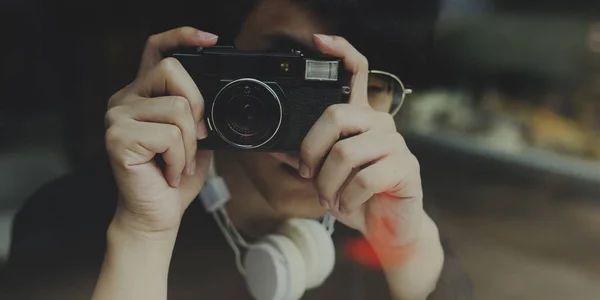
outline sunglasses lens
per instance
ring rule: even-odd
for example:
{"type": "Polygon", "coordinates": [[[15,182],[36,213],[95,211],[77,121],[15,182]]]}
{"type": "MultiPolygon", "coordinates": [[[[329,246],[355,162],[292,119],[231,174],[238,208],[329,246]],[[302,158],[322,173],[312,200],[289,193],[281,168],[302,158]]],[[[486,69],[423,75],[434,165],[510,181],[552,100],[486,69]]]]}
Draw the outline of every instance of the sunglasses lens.
{"type": "Polygon", "coordinates": [[[375,71],[371,71],[369,75],[369,101],[374,108],[388,108],[391,114],[396,114],[402,106],[405,95],[405,90],[402,83],[394,76],[385,72],[375,71]]]}

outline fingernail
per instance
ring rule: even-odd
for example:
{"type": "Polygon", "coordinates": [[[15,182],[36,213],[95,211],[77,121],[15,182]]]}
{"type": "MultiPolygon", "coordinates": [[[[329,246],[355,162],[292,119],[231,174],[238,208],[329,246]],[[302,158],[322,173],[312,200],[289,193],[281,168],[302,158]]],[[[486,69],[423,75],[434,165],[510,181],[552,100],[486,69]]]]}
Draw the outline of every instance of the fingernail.
{"type": "Polygon", "coordinates": [[[328,42],[332,41],[333,39],[332,37],[328,35],[318,34],[314,34],[316,37],[322,41],[327,43],[328,42]]]}
{"type": "Polygon", "coordinates": [[[202,120],[198,123],[197,128],[197,139],[200,140],[206,138],[207,134],[207,130],[206,125],[204,120],[202,120]]]}
{"type": "Polygon", "coordinates": [[[218,37],[217,35],[207,32],[199,31],[198,30],[197,35],[201,40],[208,40],[217,39],[218,37]]]}
{"type": "Polygon", "coordinates": [[[196,162],[194,158],[187,166],[186,169],[186,174],[190,176],[194,175],[195,174],[196,166],[196,162]]]}
{"type": "Polygon", "coordinates": [[[176,187],[180,187],[179,186],[181,179],[181,175],[177,175],[177,176],[174,181],[175,188],[176,187]]]}
{"type": "Polygon", "coordinates": [[[310,176],[310,171],[308,167],[305,164],[301,163],[299,169],[299,174],[304,178],[309,178],[310,176]]]}

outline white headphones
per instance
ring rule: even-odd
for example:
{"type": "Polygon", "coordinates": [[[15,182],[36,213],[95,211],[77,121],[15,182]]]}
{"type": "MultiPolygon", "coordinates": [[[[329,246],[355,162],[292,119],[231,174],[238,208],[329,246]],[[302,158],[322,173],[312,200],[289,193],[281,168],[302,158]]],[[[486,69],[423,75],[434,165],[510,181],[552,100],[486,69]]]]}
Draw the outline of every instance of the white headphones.
{"type": "Polygon", "coordinates": [[[216,174],[213,158],[206,182],[199,196],[207,211],[213,214],[217,223],[234,252],[238,269],[245,278],[249,292],[257,300],[298,300],[304,295],[305,291],[319,286],[326,280],[333,270],[335,262],[335,249],[331,236],[335,219],[329,214],[325,215],[321,222],[315,220],[295,218],[287,220],[277,231],[277,233],[268,235],[253,244],[248,244],[242,237],[228,218],[224,205],[230,198],[229,191],[223,179],[216,174]],[[246,251],[243,260],[240,251],[240,247],[246,251]]]}

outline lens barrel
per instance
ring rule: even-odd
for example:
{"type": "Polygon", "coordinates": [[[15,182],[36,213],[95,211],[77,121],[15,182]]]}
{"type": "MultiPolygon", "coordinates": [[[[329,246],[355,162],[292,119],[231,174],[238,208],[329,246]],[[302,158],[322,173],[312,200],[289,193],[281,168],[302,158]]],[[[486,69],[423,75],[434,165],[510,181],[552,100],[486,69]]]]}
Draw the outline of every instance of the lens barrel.
{"type": "Polygon", "coordinates": [[[279,97],[271,87],[264,82],[251,78],[244,78],[230,82],[220,90],[213,102],[211,114],[215,129],[224,141],[235,147],[246,149],[251,149],[260,147],[269,142],[276,135],[280,128],[282,119],[282,106],[279,97]]]}

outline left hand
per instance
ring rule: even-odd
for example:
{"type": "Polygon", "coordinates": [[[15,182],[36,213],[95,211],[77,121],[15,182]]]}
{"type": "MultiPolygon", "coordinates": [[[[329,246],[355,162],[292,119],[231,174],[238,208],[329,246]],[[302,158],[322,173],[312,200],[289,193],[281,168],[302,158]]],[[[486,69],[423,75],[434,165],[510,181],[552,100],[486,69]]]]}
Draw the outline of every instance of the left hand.
{"type": "Polygon", "coordinates": [[[347,69],[353,73],[351,94],[349,103],[330,106],[313,126],[303,141],[301,148],[301,162],[299,172],[304,177],[314,179],[319,193],[321,205],[328,209],[339,221],[363,233],[374,247],[404,247],[418,240],[420,233],[419,228],[425,215],[422,204],[423,198],[419,164],[416,158],[409,150],[403,138],[397,131],[393,117],[387,112],[377,111],[370,107],[367,94],[369,69],[367,59],[342,37],[315,35],[314,44],[323,53],[342,58],[347,69]]]}

